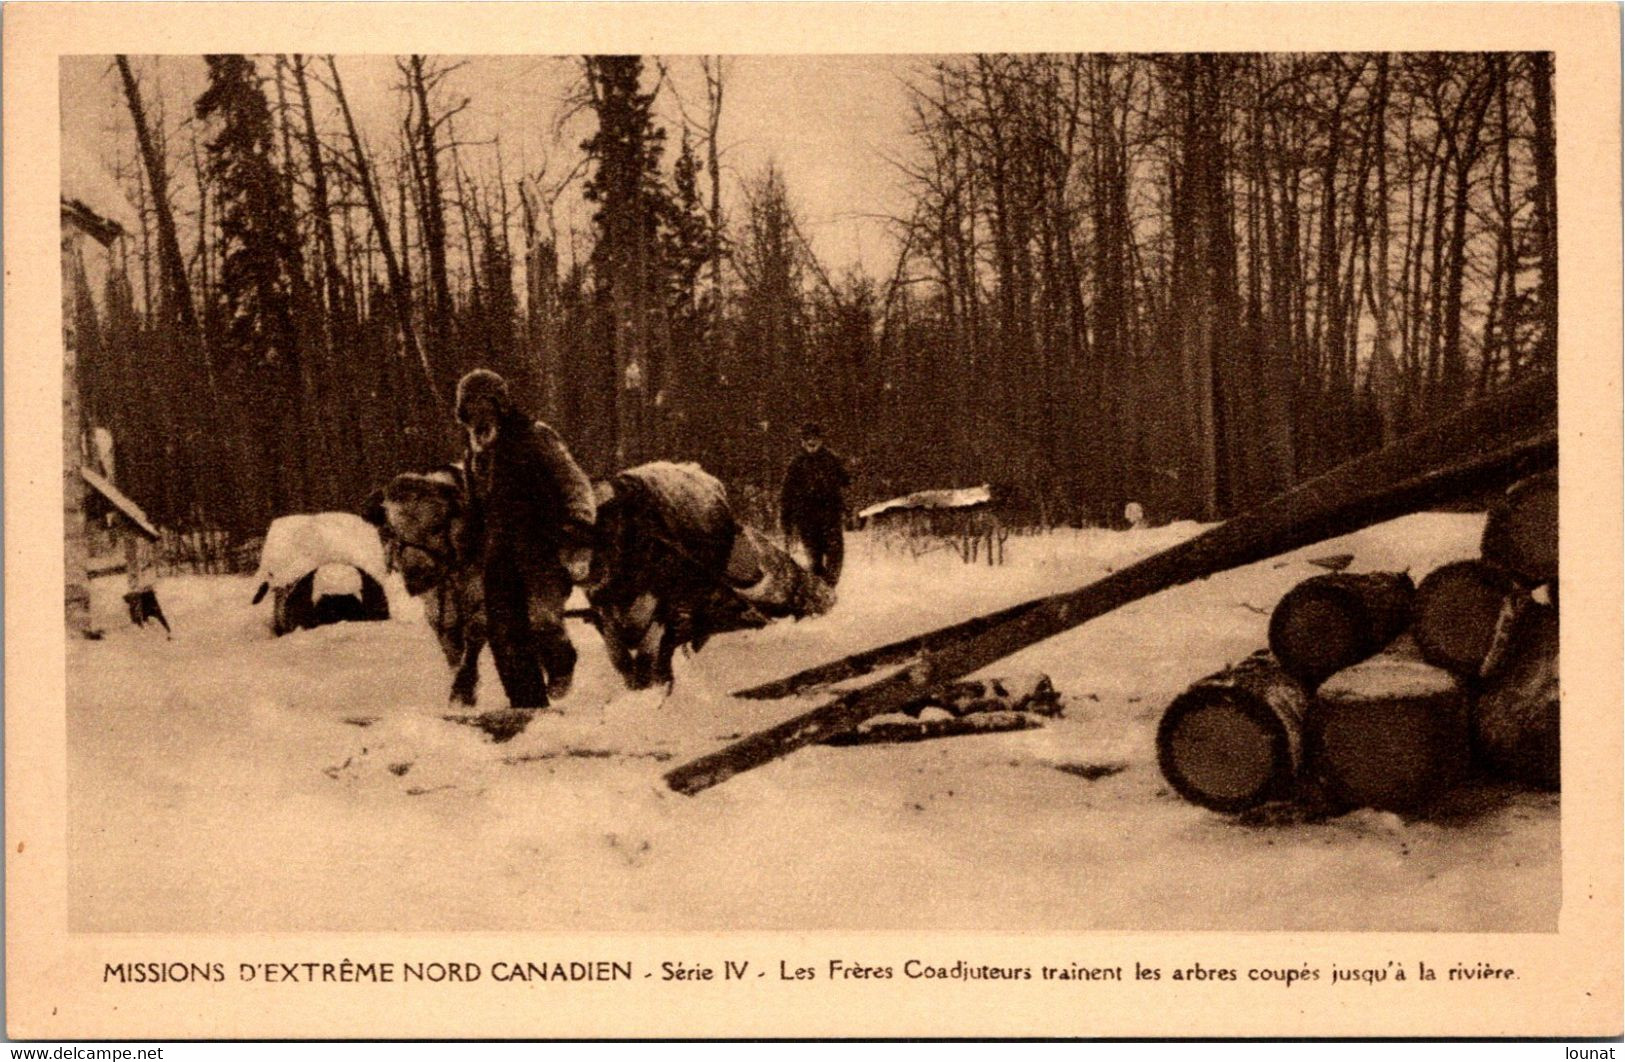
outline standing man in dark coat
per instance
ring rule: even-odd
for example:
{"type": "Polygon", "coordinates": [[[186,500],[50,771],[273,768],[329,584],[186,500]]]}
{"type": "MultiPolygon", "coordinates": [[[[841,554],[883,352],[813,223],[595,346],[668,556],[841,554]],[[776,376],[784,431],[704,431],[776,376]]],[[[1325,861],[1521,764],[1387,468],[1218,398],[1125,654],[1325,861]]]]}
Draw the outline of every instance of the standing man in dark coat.
{"type": "Polygon", "coordinates": [[[851,481],[841,459],[824,447],[822,428],[813,422],[802,426],[801,437],[802,452],[790,462],[781,491],[781,525],[787,536],[799,539],[808,552],[812,573],[832,587],[839,581],[844,557],[843,521],[844,509],[843,490],[851,481]]]}
{"type": "Polygon", "coordinates": [[[466,461],[474,504],[474,532],[483,546],[484,583],[489,639],[502,685],[513,708],[540,708],[568,693],[577,657],[563,624],[564,607],[574,582],[585,578],[596,511],[591,483],[554,429],[515,408],[503,377],[484,369],[468,373],[458,384],[456,414],[468,437],[466,461]]]}

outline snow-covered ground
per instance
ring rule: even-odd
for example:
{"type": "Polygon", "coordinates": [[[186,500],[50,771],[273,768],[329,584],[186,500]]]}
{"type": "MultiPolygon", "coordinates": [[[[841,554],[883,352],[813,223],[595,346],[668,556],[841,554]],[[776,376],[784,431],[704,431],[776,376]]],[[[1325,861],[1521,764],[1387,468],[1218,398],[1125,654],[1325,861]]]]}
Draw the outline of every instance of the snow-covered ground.
{"type": "MultiPolygon", "coordinates": [[[[1046,671],[1065,696],[1066,714],[1036,730],[883,746],[808,748],[690,799],[663,787],[663,770],[816,703],[737,701],[725,691],[1030,597],[1079,585],[1199,531],[1194,525],[1011,538],[1004,567],[966,566],[948,551],[913,558],[855,534],[839,604],[827,617],[723,636],[681,667],[673,696],[622,691],[592,629],[571,622],[582,657],[575,693],[507,745],[443,719],[449,677],[430,631],[396,585],[392,622],[339,625],[272,639],[248,578],[180,578],[158,585],[175,639],[127,625],[115,586],[97,587],[105,640],[70,645],[68,685],[70,909],[72,929],[106,931],[629,929],[1218,929],[1555,930],[1560,899],[1558,798],[1480,790],[1445,817],[1420,822],[1368,811],[1317,824],[1246,827],[1171,796],[1154,764],[1153,733],[1162,708],[1184,685],[1263,644],[1267,611],[1293,583],[1318,571],[1305,558],[1352,551],[1356,570],[1408,567],[1415,576],[1475,552],[1482,517],[1425,513],[1152,597],[1024,652],[990,672],[1046,671]]],[[[499,707],[503,697],[487,658],[481,706],[499,707]]]]}

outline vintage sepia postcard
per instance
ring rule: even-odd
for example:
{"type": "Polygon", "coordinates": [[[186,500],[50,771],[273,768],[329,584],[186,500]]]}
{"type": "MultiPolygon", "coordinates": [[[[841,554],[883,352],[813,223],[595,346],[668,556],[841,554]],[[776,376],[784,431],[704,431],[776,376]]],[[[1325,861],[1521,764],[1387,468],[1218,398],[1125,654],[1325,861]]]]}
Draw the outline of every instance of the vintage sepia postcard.
{"type": "Polygon", "coordinates": [[[1588,4],[27,4],[5,10],[6,1030],[14,1039],[743,1037],[1618,1036],[1621,1018],[1620,9],[1588,4]]]}

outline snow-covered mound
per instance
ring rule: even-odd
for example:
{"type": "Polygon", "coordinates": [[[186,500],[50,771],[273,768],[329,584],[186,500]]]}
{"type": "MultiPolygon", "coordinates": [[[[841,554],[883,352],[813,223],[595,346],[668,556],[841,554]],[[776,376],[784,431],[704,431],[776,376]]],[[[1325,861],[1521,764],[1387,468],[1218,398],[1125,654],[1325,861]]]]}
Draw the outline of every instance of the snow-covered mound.
{"type": "Polygon", "coordinates": [[[356,514],[340,512],[285,515],[272,521],[267,531],[255,580],[272,588],[290,586],[307,574],[327,564],[349,565],[365,572],[381,583],[385,580],[385,562],[382,544],[376,529],[356,514]]]}

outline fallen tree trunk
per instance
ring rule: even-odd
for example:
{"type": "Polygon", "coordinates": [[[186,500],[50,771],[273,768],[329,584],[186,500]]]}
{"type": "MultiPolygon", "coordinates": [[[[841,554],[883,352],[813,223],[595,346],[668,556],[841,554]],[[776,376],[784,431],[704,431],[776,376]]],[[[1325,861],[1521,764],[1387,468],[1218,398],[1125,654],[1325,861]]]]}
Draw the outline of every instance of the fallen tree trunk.
{"type": "Polygon", "coordinates": [[[1516,483],[1489,509],[1481,543],[1481,554],[1485,559],[1510,572],[1526,585],[1533,586],[1555,582],[1558,577],[1558,481],[1554,470],[1516,483]]]}
{"type": "Polygon", "coordinates": [[[664,777],[672,789],[691,795],[803,746],[851,729],[863,720],[901,707],[925,688],[977,671],[1015,652],[1156,592],[1367,526],[1425,506],[1511,480],[1554,464],[1557,452],[1555,378],[1548,375],[1527,381],[1379,450],[1349,462],[1207,532],[1074,591],[1039,599],[1006,613],[1007,619],[970,637],[961,636],[899,672],[674,769],[664,777]]]}
{"type": "Polygon", "coordinates": [[[1447,671],[1421,661],[1383,654],[1333,675],[1321,686],[1308,712],[1306,728],[1310,757],[1333,798],[1348,805],[1400,811],[1421,808],[1465,775],[1469,761],[1467,702],[1459,681],[1447,671]]]}
{"type": "Polygon", "coordinates": [[[1484,768],[1497,776],[1544,789],[1557,790],[1560,782],[1559,626],[1557,609],[1533,604],[1513,622],[1508,639],[1508,650],[1499,666],[1492,672],[1473,707],[1473,745],[1484,768]]]}
{"type": "Polygon", "coordinates": [[[1504,571],[1480,561],[1469,560],[1445,564],[1424,578],[1416,594],[1412,631],[1423,658],[1429,663],[1470,679],[1478,679],[1498,643],[1498,632],[1503,632],[1520,602],[1526,598],[1504,571]]]}
{"type": "Polygon", "coordinates": [[[803,670],[782,678],[734,692],[733,696],[752,699],[779,699],[810,689],[839,682],[917,658],[923,654],[936,651],[965,638],[985,631],[1021,614],[1030,602],[1022,603],[951,626],[902,639],[803,670]]]}
{"type": "Polygon", "coordinates": [[[1156,740],[1159,768],[1172,787],[1185,799],[1213,810],[1230,813],[1241,812],[1273,799],[1284,799],[1292,794],[1303,762],[1302,727],[1310,693],[1267,652],[1259,652],[1232,667],[1202,679],[1180,694],[1167,708],[1160,723],[1156,740]]]}
{"type": "Polygon", "coordinates": [[[1283,670],[1312,687],[1331,675],[1379,652],[1409,625],[1415,586],[1407,573],[1375,572],[1358,574],[1340,573],[1313,577],[1298,584],[1282,598],[1270,616],[1269,645],[1283,670]]]}

